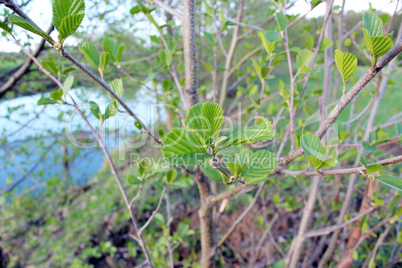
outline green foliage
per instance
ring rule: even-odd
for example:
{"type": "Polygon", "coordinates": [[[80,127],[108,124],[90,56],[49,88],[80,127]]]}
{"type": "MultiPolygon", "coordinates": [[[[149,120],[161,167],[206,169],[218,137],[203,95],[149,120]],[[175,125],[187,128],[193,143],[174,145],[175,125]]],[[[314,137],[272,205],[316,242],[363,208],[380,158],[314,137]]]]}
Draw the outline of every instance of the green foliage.
{"type": "Polygon", "coordinates": [[[338,49],[335,52],[335,62],[339,72],[343,80],[344,85],[345,85],[347,80],[357,71],[357,57],[349,53],[344,53],[338,49]]]}
{"type": "Polygon", "coordinates": [[[85,4],[83,0],[54,0],[52,3],[53,21],[54,27],[58,30],[59,34],[59,42],[62,44],[67,37],[71,35],[77,30],[81,23],[85,15],[85,4]]]}
{"type": "Polygon", "coordinates": [[[120,45],[119,41],[115,38],[110,38],[110,37],[106,39],[105,40],[103,43],[104,50],[109,53],[111,61],[115,64],[117,68],[120,68],[120,64],[122,55],[124,49],[124,45],[120,45]]]}
{"type": "Polygon", "coordinates": [[[169,169],[166,173],[166,177],[168,184],[174,183],[173,182],[177,177],[177,170],[173,168],[171,169],[169,169]]]}
{"type": "Polygon", "coordinates": [[[37,25],[30,22],[23,18],[16,15],[10,15],[8,19],[11,24],[14,24],[20,27],[33,33],[42,37],[48,41],[53,43],[54,42],[52,38],[47,34],[40,29],[37,25]]]}
{"type": "Polygon", "coordinates": [[[4,30],[7,34],[11,34],[12,30],[7,24],[7,23],[0,21],[0,28],[4,30]]]}
{"type": "Polygon", "coordinates": [[[217,104],[207,102],[203,104],[197,104],[191,107],[183,124],[186,129],[175,128],[167,134],[163,141],[163,146],[162,151],[166,160],[171,164],[176,165],[193,165],[204,164],[200,167],[213,181],[222,181],[223,177],[217,170],[224,172],[218,161],[214,156],[219,155],[228,155],[227,162],[225,163],[233,174],[229,177],[226,173],[223,173],[231,183],[240,177],[246,179],[250,183],[258,183],[276,168],[277,163],[273,154],[267,151],[260,151],[254,154],[252,151],[247,151],[241,152],[237,145],[247,143],[270,140],[274,134],[272,130],[271,123],[267,120],[260,124],[227,136],[217,137],[222,129],[223,121],[223,109],[217,104]],[[260,165],[252,165],[258,160],[260,165]],[[208,165],[207,160],[211,160],[211,166],[208,165]]]}
{"type": "Polygon", "coordinates": [[[307,159],[313,168],[317,171],[320,169],[325,169],[330,168],[336,164],[336,159],[332,157],[325,159],[324,158],[327,152],[327,150],[322,144],[320,140],[317,136],[309,134],[304,134],[306,135],[302,135],[300,139],[301,145],[306,155],[307,159]]]}
{"type": "Polygon", "coordinates": [[[284,31],[286,30],[288,23],[289,22],[287,17],[282,13],[280,12],[276,12],[276,18],[279,30],[283,32],[284,31]]]}
{"type": "Polygon", "coordinates": [[[42,97],[40,97],[42,98],[38,100],[37,104],[38,106],[41,105],[55,104],[59,103],[58,101],[52,98],[42,97]]]}
{"type": "Polygon", "coordinates": [[[374,178],[371,174],[372,174],[378,171],[382,168],[382,165],[378,164],[367,164],[365,160],[363,155],[360,155],[359,160],[360,164],[365,167],[366,171],[366,176],[370,178],[374,178]]]}
{"type": "Polygon", "coordinates": [[[313,71],[306,66],[312,61],[314,57],[314,53],[311,51],[307,49],[304,49],[299,51],[296,57],[296,62],[299,69],[298,72],[298,74],[307,72],[311,72],[313,71]]]}
{"type": "Polygon", "coordinates": [[[269,42],[276,42],[282,40],[284,37],[278,33],[274,31],[270,30],[269,30],[264,33],[264,35],[265,39],[269,42]]]}
{"type": "Polygon", "coordinates": [[[375,178],[384,184],[385,184],[397,190],[402,191],[402,178],[400,177],[396,177],[389,175],[386,174],[375,177],[375,178]]]}
{"type": "Polygon", "coordinates": [[[393,43],[390,37],[392,33],[386,36],[383,36],[383,32],[382,30],[383,26],[383,22],[378,16],[368,12],[363,12],[363,26],[362,30],[364,35],[365,43],[370,53],[371,61],[372,66],[374,66],[379,58],[385,54],[389,52],[393,45],[393,43]]]}
{"type": "Polygon", "coordinates": [[[91,43],[85,43],[80,46],[79,47],[80,50],[84,55],[86,59],[94,68],[98,68],[99,64],[99,53],[96,47],[91,43]]]}
{"type": "Polygon", "coordinates": [[[65,80],[63,84],[63,96],[66,96],[68,92],[71,88],[73,84],[74,80],[74,77],[70,75],[71,76],[68,76],[65,80]]]}

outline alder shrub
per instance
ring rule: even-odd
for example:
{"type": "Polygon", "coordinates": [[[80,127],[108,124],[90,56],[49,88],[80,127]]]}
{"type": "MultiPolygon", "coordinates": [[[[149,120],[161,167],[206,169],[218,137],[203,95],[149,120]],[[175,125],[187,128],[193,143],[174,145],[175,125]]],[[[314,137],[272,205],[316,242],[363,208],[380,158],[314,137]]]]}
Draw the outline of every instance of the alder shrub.
{"type": "MultiPolygon", "coordinates": [[[[221,9],[227,11],[226,1],[140,1],[129,11],[132,16],[142,16],[154,26],[160,36],[152,35],[150,39],[157,48],[155,63],[156,74],[136,79],[126,71],[126,46],[115,37],[106,37],[102,44],[79,40],[78,48],[67,48],[83,60],[78,60],[67,51],[65,41],[77,31],[85,18],[85,4],[83,0],[52,0],[52,22],[59,35],[57,41],[43,30],[12,0],[0,0],[12,13],[0,25],[3,30],[58,88],[38,101],[37,105],[70,105],[82,117],[105,155],[105,159],[118,186],[132,225],[125,236],[131,239],[129,249],[136,248],[131,264],[143,267],[226,267],[235,265],[254,267],[324,267],[336,265],[340,267],[398,265],[401,260],[401,216],[400,195],[402,180],[398,166],[402,156],[389,148],[398,145],[402,136],[402,126],[398,115],[389,117],[382,125],[375,126],[375,119],[381,102],[398,65],[397,55],[402,51],[401,28],[398,33],[389,32],[387,25],[395,16],[378,15],[374,10],[362,13],[361,32],[348,31],[352,26],[343,23],[344,5],[335,7],[333,1],[311,1],[312,10],[318,5],[326,5],[326,11],[315,33],[307,26],[303,27],[304,49],[293,45],[292,37],[287,34],[305,17],[286,14],[292,4],[285,1],[267,1],[268,9],[264,22],[255,19],[243,20],[246,5],[256,5],[243,0],[233,2],[237,8],[237,19],[230,19],[221,9]],[[139,132],[148,136],[162,154],[164,165],[153,165],[141,157],[136,158],[135,170],[123,175],[99,133],[106,120],[110,120],[119,113],[129,114],[134,120],[139,132]],[[188,189],[188,184],[178,183],[180,175],[187,181],[194,180],[197,190],[199,232],[186,260],[177,248],[194,234],[187,221],[177,223],[177,233],[170,226],[176,219],[171,215],[168,198],[169,189],[188,189]],[[156,101],[166,107],[167,123],[155,133],[128,105],[123,78],[116,78],[120,74],[157,93],[156,101]],[[107,92],[109,102],[104,112],[94,100],[88,100],[91,114],[100,121],[96,128],[87,119],[90,115],[82,110],[69,92],[77,81],[78,73],[85,75],[107,92]],[[64,68],[53,59],[40,62],[21,43],[14,32],[19,27],[42,38],[76,69],[64,68]],[[240,251],[229,239],[259,201],[265,203],[263,212],[252,221],[260,233],[241,242],[247,244],[240,251]],[[149,198],[140,192],[147,184],[158,189],[157,207],[145,218],[139,218],[136,202],[149,198]],[[255,196],[236,208],[239,212],[228,227],[218,223],[228,204],[250,190],[255,196]],[[356,116],[354,100],[372,81],[375,88],[369,110],[359,108],[356,116]],[[245,127],[237,130],[221,131],[236,109],[240,120],[250,119],[245,127]],[[249,43],[238,57],[235,51],[243,38],[260,42],[255,49],[249,43]],[[346,128],[336,120],[345,108],[352,110],[346,128]],[[274,225],[290,217],[295,219],[285,231],[274,225]],[[332,21],[337,21],[341,40],[333,41],[332,21]],[[270,257],[264,250],[268,242],[276,248],[270,257]],[[359,58],[349,52],[352,41],[360,53],[359,58]],[[316,84],[323,79],[323,88],[313,91],[312,79],[316,84]],[[356,179],[365,176],[364,187],[356,187],[356,179]],[[131,187],[138,187],[137,195],[131,196],[126,190],[131,187]],[[166,217],[160,209],[166,194],[166,217]],[[360,57],[371,64],[367,67],[359,66],[360,57]],[[207,56],[201,57],[202,45],[207,47],[207,56]],[[178,110],[185,110],[185,118],[175,114],[178,110]],[[391,127],[392,138],[382,130],[391,127]],[[384,191],[380,191],[377,182],[384,184],[384,191]],[[247,102],[246,109],[235,105],[247,102]],[[313,109],[312,102],[317,104],[318,112],[313,109]],[[151,231],[149,225],[161,231],[151,231]],[[167,22],[160,25],[165,15],[167,22]],[[279,123],[281,116],[287,117],[279,123]],[[358,33],[362,38],[356,41],[358,33]]],[[[53,265],[86,266],[90,258],[99,258],[105,254],[118,262],[116,246],[108,241],[66,259],[49,257],[53,265]]]]}

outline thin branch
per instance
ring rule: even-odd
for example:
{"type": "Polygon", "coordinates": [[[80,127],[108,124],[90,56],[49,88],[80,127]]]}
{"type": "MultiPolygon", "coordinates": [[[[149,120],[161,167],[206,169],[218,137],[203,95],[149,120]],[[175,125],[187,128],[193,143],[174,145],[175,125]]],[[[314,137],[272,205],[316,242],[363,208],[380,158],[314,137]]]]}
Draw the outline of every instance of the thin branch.
{"type": "Polygon", "coordinates": [[[166,187],[164,187],[161,194],[158,204],[154,211],[153,211],[151,215],[148,219],[146,223],[139,229],[138,233],[140,236],[144,230],[152,221],[152,220],[159,210],[161,206],[162,201],[164,197],[164,195],[166,191],[166,187]]]}
{"type": "Polygon", "coordinates": [[[162,2],[158,0],[151,0],[154,4],[160,7],[166,11],[167,12],[174,16],[178,17],[181,21],[182,19],[182,15],[169,6],[166,5],[162,2]]]}

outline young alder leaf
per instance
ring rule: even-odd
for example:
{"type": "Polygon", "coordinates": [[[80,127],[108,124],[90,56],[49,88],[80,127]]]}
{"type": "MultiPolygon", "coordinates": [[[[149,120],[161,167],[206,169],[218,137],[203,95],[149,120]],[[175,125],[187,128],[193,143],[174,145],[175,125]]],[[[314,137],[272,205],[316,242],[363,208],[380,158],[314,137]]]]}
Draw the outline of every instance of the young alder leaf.
{"type": "Polygon", "coordinates": [[[278,27],[280,31],[285,31],[288,24],[288,19],[285,15],[280,12],[277,12],[276,14],[277,24],[278,22],[278,27]]]}
{"type": "Polygon", "coordinates": [[[368,142],[364,141],[363,140],[362,145],[363,149],[368,152],[375,152],[379,150],[374,146],[371,146],[368,142]]]}
{"type": "Polygon", "coordinates": [[[269,30],[265,32],[264,36],[267,41],[273,43],[271,42],[276,42],[282,40],[284,37],[280,34],[277,32],[270,30],[269,30]]]}
{"type": "Polygon", "coordinates": [[[59,102],[51,98],[44,97],[40,97],[42,98],[38,100],[37,104],[38,106],[40,105],[55,104],[59,103],[59,102]]]}
{"type": "Polygon", "coordinates": [[[296,58],[296,62],[299,69],[303,67],[301,66],[307,66],[313,60],[314,54],[313,52],[307,49],[304,49],[299,51],[296,58]]]}
{"type": "Polygon", "coordinates": [[[99,58],[99,67],[102,71],[103,72],[106,68],[106,67],[110,60],[110,54],[107,52],[103,52],[99,58]]]}
{"type": "Polygon", "coordinates": [[[378,171],[382,168],[382,165],[378,164],[372,164],[365,166],[367,175],[372,174],[378,171]]]}
{"type": "Polygon", "coordinates": [[[206,62],[202,62],[205,68],[211,73],[213,72],[213,67],[212,69],[211,65],[206,62]]]}
{"type": "Polygon", "coordinates": [[[96,47],[91,43],[85,43],[80,46],[79,45],[79,50],[83,53],[88,62],[95,68],[98,68],[99,64],[99,53],[96,47]]]}
{"type": "Polygon", "coordinates": [[[12,30],[5,22],[0,21],[0,28],[4,30],[6,33],[11,34],[12,30]]]}
{"type": "Polygon", "coordinates": [[[83,11],[82,10],[79,14],[69,15],[64,18],[63,19],[61,24],[58,30],[59,30],[59,39],[60,43],[63,43],[66,38],[71,35],[77,30],[81,23],[85,15],[83,11]]]}
{"type": "Polygon", "coordinates": [[[177,177],[177,170],[173,168],[171,169],[170,169],[166,172],[166,176],[168,184],[171,184],[177,177]]]}
{"type": "Polygon", "coordinates": [[[139,130],[142,130],[142,126],[140,122],[136,121],[134,123],[135,127],[139,130]]]}
{"type": "Polygon", "coordinates": [[[105,113],[105,120],[117,114],[118,110],[118,108],[114,103],[110,103],[107,107],[105,113]]]}
{"type": "Polygon", "coordinates": [[[331,40],[327,38],[323,38],[322,42],[319,49],[321,51],[323,51],[327,49],[332,45],[332,41],[331,40]]]}
{"type": "Polygon", "coordinates": [[[357,70],[357,57],[352,54],[348,53],[344,53],[340,50],[336,48],[335,55],[335,62],[339,72],[342,77],[343,81],[344,84],[351,77],[352,77],[357,70]]]}
{"type": "Polygon", "coordinates": [[[123,51],[125,47],[126,46],[123,45],[119,46],[118,51],[116,57],[116,64],[119,69],[120,67],[119,63],[121,62],[121,58],[122,58],[123,51]]]}
{"type": "Polygon", "coordinates": [[[115,62],[116,62],[118,56],[117,56],[119,52],[119,41],[115,38],[110,38],[110,37],[106,39],[105,40],[103,44],[104,50],[109,53],[112,61],[115,62]]]}
{"type": "Polygon", "coordinates": [[[202,121],[201,119],[202,115],[201,116],[203,104],[201,103],[197,103],[199,104],[194,105],[190,108],[185,120],[184,125],[186,129],[193,131],[197,133],[205,140],[205,134],[203,130],[202,121]]]}
{"type": "Polygon", "coordinates": [[[117,95],[121,98],[124,92],[123,82],[121,78],[117,79],[114,79],[110,84],[110,86],[117,95]]]}
{"type": "Polygon", "coordinates": [[[140,185],[144,184],[144,181],[139,179],[139,178],[136,177],[131,175],[128,175],[128,183],[131,185],[140,185]]]}
{"type": "Polygon", "coordinates": [[[258,77],[259,77],[260,81],[263,81],[264,80],[264,76],[263,78],[262,73],[260,65],[253,59],[251,59],[253,63],[255,69],[258,77]]]}
{"type": "Polygon", "coordinates": [[[49,35],[44,32],[34,24],[28,21],[23,18],[16,15],[10,15],[9,18],[8,17],[10,23],[13,24],[17,25],[22,28],[29,31],[42,37],[48,41],[52,43],[54,43],[53,39],[49,35]]]}
{"type": "MultiPolygon", "coordinates": [[[[268,55],[271,56],[275,49],[275,42],[272,41],[268,41],[265,36],[264,32],[259,32],[258,35],[263,46],[268,55]]],[[[279,34],[278,35],[281,37],[279,34]]]]}
{"type": "Polygon", "coordinates": [[[55,75],[57,75],[59,71],[59,69],[55,62],[53,61],[44,61],[41,63],[44,68],[48,71],[54,74],[55,75]]]}
{"type": "Polygon", "coordinates": [[[389,175],[386,174],[375,177],[375,178],[384,184],[385,184],[397,190],[402,191],[402,177],[396,177],[389,175]]]}
{"type": "Polygon", "coordinates": [[[90,103],[90,109],[92,113],[97,119],[101,120],[102,118],[102,113],[101,113],[99,108],[97,104],[98,103],[96,103],[92,101],[90,103]]]}
{"type": "Polygon", "coordinates": [[[163,141],[163,145],[162,151],[165,158],[168,162],[174,165],[183,165],[192,166],[197,165],[204,162],[208,159],[212,158],[211,154],[207,153],[207,146],[204,141],[197,133],[189,131],[185,129],[178,128],[174,128],[168,133],[163,141]]]}
{"type": "Polygon", "coordinates": [[[368,12],[363,12],[363,28],[366,29],[370,37],[381,36],[383,35],[383,23],[381,19],[376,15],[372,13],[368,12]]]}
{"type": "Polygon", "coordinates": [[[300,139],[301,145],[304,151],[307,156],[311,156],[321,160],[323,159],[326,153],[326,149],[322,144],[320,140],[317,136],[309,134],[304,134],[306,135],[302,135],[300,139]]]}
{"type": "Polygon", "coordinates": [[[217,152],[216,155],[232,155],[240,153],[240,150],[238,146],[234,145],[235,146],[230,146],[222,149],[217,152]]]}
{"type": "Polygon", "coordinates": [[[362,166],[366,166],[367,164],[365,160],[363,155],[360,155],[359,160],[359,161],[362,166]]]}
{"type": "Polygon", "coordinates": [[[275,133],[272,129],[271,123],[269,119],[265,119],[263,123],[256,125],[241,131],[235,133],[228,136],[226,140],[220,145],[217,151],[224,148],[234,145],[249,143],[260,142],[266,141],[272,139],[275,133]]]}
{"type": "Polygon", "coordinates": [[[201,111],[201,122],[205,135],[205,137],[210,138],[215,138],[220,132],[222,128],[224,118],[223,115],[223,111],[219,104],[207,102],[203,104],[201,111]]]}
{"type": "Polygon", "coordinates": [[[52,4],[53,22],[54,25],[56,29],[60,32],[60,28],[62,24],[63,19],[71,15],[76,15],[80,13],[84,13],[85,11],[85,2],[82,0],[53,0],[52,4]]]}
{"type": "Polygon", "coordinates": [[[366,29],[362,29],[364,35],[365,41],[365,43],[370,53],[371,60],[371,64],[374,65],[379,57],[380,57],[389,52],[390,49],[392,48],[393,44],[392,40],[387,36],[380,36],[370,37],[370,36],[366,29]]]}
{"type": "Polygon", "coordinates": [[[225,180],[224,175],[220,173],[217,169],[212,168],[208,162],[206,162],[200,166],[204,174],[213,181],[218,182],[224,182],[225,180]]]}
{"type": "Polygon", "coordinates": [[[299,68],[298,73],[312,73],[313,71],[309,68],[305,66],[301,66],[303,67],[299,68]]]}
{"type": "Polygon", "coordinates": [[[50,95],[50,97],[54,100],[59,101],[63,101],[62,99],[63,91],[64,90],[60,89],[56,91],[53,91],[50,95]]]}
{"type": "Polygon", "coordinates": [[[164,65],[165,66],[170,66],[170,65],[172,62],[172,54],[170,50],[166,49],[162,50],[161,50],[159,54],[159,57],[161,61],[164,65]]]}
{"type": "Polygon", "coordinates": [[[267,179],[267,175],[268,175],[274,171],[277,165],[277,161],[275,158],[274,154],[269,151],[265,150],[261,150],[256,152],[249,150],[245,150],[236,156],[231,158],[231,162],[226,163],[227,167],[236,178],[244,178],[248,184],[256,184],[267,179]],[[264,178],[261,180],[259,179],[264,178]]]}
{"type": "Polygon", "coordinates": [[[71,88],[73,84],[74,80],[74,76],[69,75],[66,79],[63,84],[63,95],[66,96],[66,95],[71,88]]]}

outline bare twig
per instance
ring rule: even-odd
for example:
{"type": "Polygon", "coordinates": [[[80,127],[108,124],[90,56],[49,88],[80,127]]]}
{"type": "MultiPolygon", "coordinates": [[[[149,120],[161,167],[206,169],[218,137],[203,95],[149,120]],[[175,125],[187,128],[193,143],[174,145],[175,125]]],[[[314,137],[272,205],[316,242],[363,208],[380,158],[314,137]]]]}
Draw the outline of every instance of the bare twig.
{"type": "Polygon", "coordinates": [[[156,0],[151,0],[154,4],[160,7],[166,11],[167,12],[174,16],[178,17],[181,21],[182,19],[182,15],[169,6],[164,4],[162,1],[156,0]]]}

